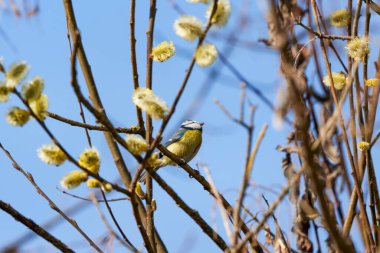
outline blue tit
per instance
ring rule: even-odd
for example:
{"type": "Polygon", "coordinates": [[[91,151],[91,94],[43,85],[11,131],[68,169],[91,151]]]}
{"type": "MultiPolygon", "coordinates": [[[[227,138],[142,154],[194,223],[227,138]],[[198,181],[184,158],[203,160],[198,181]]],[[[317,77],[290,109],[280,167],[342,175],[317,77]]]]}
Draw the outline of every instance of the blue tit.
{"type": "MultiPolygon", "coordinates": [[[[191,120],[187,120],[182,123],[180,128],[164,145],[168,150],[180,158],[187,163],[193,159],[199,150],[202,142],[202,127],[204,123],[199,122],[191,120]]],[[[162,167],[169,165],[177,165],[171,159],[159,152],[159,165],[154,168],[155,171],[162,167]]],[[[140,176],[139,181],[141,182],[145,182],[146,172],[145,170],[140,176]]]]}

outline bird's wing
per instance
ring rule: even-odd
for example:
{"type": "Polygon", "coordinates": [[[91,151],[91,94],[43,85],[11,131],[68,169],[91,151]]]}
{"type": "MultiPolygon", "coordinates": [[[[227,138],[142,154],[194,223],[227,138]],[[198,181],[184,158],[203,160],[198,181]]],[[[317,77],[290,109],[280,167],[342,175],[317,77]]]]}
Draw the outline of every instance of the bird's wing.
{"type": "MultiPolygon", "coordinates": [[[[180,140],[183,136],[187,130],[182,128],[181,128],[163,145],[166,147],[167,147],[172,144],[180,140]]],[[[162,158],[163,156],[162,152],[160,152],[158,156],[158,158],[162,158]]]]}
{"type": "Polygon", "coordinates": [[[187,130],[182,128],[180,129],[166,142],[164,146],[167,147],[173,143],[174,143],[180,140],[183,136],[187,130]]]}

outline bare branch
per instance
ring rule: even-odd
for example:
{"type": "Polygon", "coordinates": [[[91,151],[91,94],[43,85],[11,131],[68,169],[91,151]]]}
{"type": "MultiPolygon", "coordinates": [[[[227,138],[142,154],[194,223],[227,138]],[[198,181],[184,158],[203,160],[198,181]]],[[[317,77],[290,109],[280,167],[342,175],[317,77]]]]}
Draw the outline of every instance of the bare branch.
{"type": "Polygon", "coordinates": [[[53,210],[57,212],[75,228],[88,242],[97,252],[103,252],[89,237],[78,225],[75,220],[74,220],[66,215],[42,190],[37,184],[34,180],[33,176],[29,173],[23,170],[7,150],[3,147],[1,143],[0,142],[0,147],[8,158],[12,161],[12,164],[15,169],[23,174],[36,190],[38,194],[39,194],[47,201],[49,205],[53,210]]]}
{"type": "Polygon", "coordinates": [[[18,221],[26,226],[37,234],[44,239],[53,245],[59,250],[63,252],[75,252],[67,246],[63,242],[56,238],[44,229],[37,224],[32,220],[26,217],[19,212],[11,206],[11,205],[0,200],[0,209],[7,213],[13,217],[18,221]]]}

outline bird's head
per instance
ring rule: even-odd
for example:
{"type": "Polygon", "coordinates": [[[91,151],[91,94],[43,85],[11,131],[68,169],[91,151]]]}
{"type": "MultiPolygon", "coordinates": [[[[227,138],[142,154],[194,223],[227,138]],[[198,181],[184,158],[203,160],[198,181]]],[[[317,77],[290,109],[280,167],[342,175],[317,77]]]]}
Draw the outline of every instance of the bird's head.
{"type": "Polygon", "coordinates": [[[184,121],[181,125],[181,128],[193,130],[199,130],[201,131],[204,124],[203,122],[199,122],[192,120],[188,120],[184,121]]]}

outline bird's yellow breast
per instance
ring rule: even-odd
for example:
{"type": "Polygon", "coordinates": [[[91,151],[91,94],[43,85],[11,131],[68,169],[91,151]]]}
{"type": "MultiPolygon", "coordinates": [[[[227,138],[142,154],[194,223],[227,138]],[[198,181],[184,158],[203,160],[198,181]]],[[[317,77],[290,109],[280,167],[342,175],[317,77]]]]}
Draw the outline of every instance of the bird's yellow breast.
{"type": "MultiPolygon", "coordinates": [[[[167,147],[169,151],[170,151],[187,162],[189,162],[197,153],[199,149],[202,142],[202,132],[198,130],[187,130],[180,140],[176,142],[171,144],[167,147]]],[[[171,160],[167,157],[164,157],[164,163],[169,164],[173,164],[171,160]]]]}

